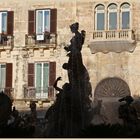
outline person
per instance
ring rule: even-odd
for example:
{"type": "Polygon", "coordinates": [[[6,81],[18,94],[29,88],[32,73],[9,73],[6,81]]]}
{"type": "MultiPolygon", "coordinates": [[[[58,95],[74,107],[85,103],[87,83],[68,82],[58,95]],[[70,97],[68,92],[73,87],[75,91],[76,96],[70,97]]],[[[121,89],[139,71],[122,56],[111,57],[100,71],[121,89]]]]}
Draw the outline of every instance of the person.
{"type": "Polygon", "coordinates": [[[30,106],[31,112],[31,116],[33,123],[35,123],[37,118],[36,105],[37,104],[33,101],[31,101],[30,106]]]}
{"type": "Polygon", "coordinates": [[[17,111],[15,106],[13,106],[12,115],[14,117],[18,116],[19,114],[18,109],[17,111]]]}

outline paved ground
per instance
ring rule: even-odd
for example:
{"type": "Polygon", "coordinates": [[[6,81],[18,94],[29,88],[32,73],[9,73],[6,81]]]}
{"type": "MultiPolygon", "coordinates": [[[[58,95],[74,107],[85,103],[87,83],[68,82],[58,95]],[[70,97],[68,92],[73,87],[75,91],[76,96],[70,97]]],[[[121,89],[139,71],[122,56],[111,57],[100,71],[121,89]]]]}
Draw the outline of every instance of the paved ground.
{"type": "MultiPolygon", "coordinates": [[[[37,118],[44,118],[46,112],[48,108],[37,108],[37,118]]],[[[30,109],[19,109],[17,110],[21,113],[19,114],[29,114],[30,113],[30,109]]]]}

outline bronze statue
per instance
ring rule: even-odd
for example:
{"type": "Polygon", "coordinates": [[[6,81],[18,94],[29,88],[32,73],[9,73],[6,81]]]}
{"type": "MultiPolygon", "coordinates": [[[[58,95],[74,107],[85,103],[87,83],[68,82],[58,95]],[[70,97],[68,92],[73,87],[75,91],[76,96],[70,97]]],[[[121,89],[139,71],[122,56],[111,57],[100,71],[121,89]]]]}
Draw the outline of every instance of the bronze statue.
{"type": "Polygon", "coordinates": [[[133,124],[137,124],[138,120],[138,118],[136,110],[132,105],[131,103],[132,103],[134,99],[130,96],[125,96],[127,97],[124,97],[118,100],[121,102],[124,101],[127,103],[120,105],[119,110],[119,118],[123,119],[124,125],[128,125],[131,124],[129,125],[133,124]]]}
{"type": "Polygon", "coordinates": [[[84,65],[83,65],[81,52],[83,43],[84,43],[85,37],[85,32],[83,29],[80,34],[79,30],[78,32],[79,26],[79,22],[78,24],[77,22],[70,25],[70,29],[73,34],[74,32],[74,36],[73,36],[70,41],[70,45],[63,48],[67,51],[67,55],[69,58],[68,63],[64,63],[62,67],[68,72],[69,83],[65,83],[61,88],[57,86],[58,81],[60,81],[61,77],[57,78],[54,84],[54,87],[58,93],[56,93],[56,100],[54,104],[50,107],[46,113],[46,118],[48,123],[48,127],[46,131],[46,136],[49,137],[73,137],[78,136],[78,135],[83,128],[90,123],[90,116],[91,118],[90,111],[90,105],[91,101],[89,97],[90,95],[91,97],[91,86],[89,81],[90,79],[87,71],[84,65]]]}
{"type": "Polygon", "coordinates": [[[71,44],[68,46],[63,48],[68,52],[67,56],[69,57],[68,63],[64,63],[63,66],[64,69],[68,70],[68,74],[69,80],[70,83],[74,83],[73,82],[78,80],[80,75],[81,75],[82,72],[83,74],[84,67],[83,65],[81,52],[83,43],[84,43],[86,33],[83,29],[80,34],[79,30],[78,32],[79,27],[79,23],[78,22],[71,24],[70,27],[71,32],[75,34],[74,35],[70,41],[71,44]]]}
{"type": "Polygon", "coordinates": [[[132,104],[132,103],[134,100],[131,96],[127,96],[125,97],[124,97],[118,100],[121,101],[119,102],[125,101],[125,104],[120,105],[119,110],[118,108],[119,114],[119,118],[123,120],[123,124],[126,129],[127,127],[127,134],[128,136],[135,135],[137,133],[137,129],[139,129],[139,121],[137,113],[135,108],[132,104]]]}

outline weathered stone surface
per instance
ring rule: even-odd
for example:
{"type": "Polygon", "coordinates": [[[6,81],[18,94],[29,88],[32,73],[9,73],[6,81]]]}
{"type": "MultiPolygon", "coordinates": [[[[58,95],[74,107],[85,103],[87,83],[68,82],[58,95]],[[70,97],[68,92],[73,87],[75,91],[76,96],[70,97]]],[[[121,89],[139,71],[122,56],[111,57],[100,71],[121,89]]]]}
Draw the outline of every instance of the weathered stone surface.
{"type": "MultiPolygon", "coordinates": [[[[98,1],[100,0],[70,0],[72,1],[64,0],[29,0],[31,1],[26,0],[22,1],[16,0],[0,0],[0,11],[5,10],[14,11],[14,48],[21,48],[21,52],[25,44],[25,35],[28,31],[28,10],[38,9],[43,8],[57,8],[57,25],[58,41],[57,47],[54,53],[50,53],[50,50],[45,50],[43,56],[40,55],[40,50],[34,51],[34,56],[25,58],[21,55],[20,55],[19,51],[11,51],[10,58],[5,51],[0,52],[0,63],[7,62],[13,62],[13,87],[15,92],[16,98],[23,98],[23,92],[22,87],[27,81],[27,66],[26,66],[28,62],[43,61],[56,61],[57,65],[57,71],[56,75],[63,75],[63,81],[67,81],[67,76],[65,71],[61,69],[61,65],[69,58],[65,57],[65,53],[62,48],[60,44],[64,42],[67,44],[69,43],[69,39],[71,36],[69,29],[69,25],[77,20],[80,24],[80,30],[86,30],[87,34],[85,41],[84,49],[82,50],[83,60],[88,70],[90,77],[93,90],[92,94],[98,82],[107,77],[115,77],[113,76],[119,77],[126,81],[130,88],[132,95],[139,95],[140,72],[140,68],[139,64],[140,60],[140,45],[138,41],[136,48],[133,53],[124,52],[120,53],[109,53],[105,54],[101,53],[92,54],[87,46],[92,39],[93,35],[94,27],[94,9],[97,4],[101,3],[107,6],[112,2],[105,0],[98,1]]],[[[132,15],[131,14],[132,29],[135,31],[136,39],[140,40],[140,19],[139,15],[140,9],[140,2],[136,0],[130,0],[128,1],[131,5],[132,15]]],[[[126,1],[116,0],[115,3],[119,6],[126,1]]]]}

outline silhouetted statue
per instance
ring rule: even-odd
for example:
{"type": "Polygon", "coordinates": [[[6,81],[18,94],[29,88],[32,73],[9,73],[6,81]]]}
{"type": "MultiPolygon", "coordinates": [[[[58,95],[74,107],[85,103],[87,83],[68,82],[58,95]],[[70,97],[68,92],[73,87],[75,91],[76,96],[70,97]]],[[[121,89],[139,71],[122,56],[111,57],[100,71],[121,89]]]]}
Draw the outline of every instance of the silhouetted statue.
{"type": "Polygon", "coordinates": [[[5,126],[6,125],[9,118],[11,114],[12,110],[12,102],[8,96],[4,93],[3,94],[3,90],[0,94],[0,127],[5,126]]]}
{"type": "Polygon", "coordinates": [[[91,124],[96,125],[106,124],[105,123],[107,118],[103,115],[105,114],[102,114],[101,110],[102,106],[102,100],[97,100],[97,104],[95,103],[93,103],[97,105],[93,108],[93,118],[91,122],[91,124]]]}
{"type": "Polygon", "coordinates": [[[62,87],[63,88],[58,87],[57,85],[58,81],[62,80],[62,78],[60,77],[58,77],[55,82],[54,85],[53,85],[56,90],[60,92],[56,94],[56,96],[60,96],[58,95],[63,93],[61,92],[67,91],[71,89],[71,85],[69,83],[65,83],[62,87]]]}
{"type": "Polygon", "coordinates": [[[136,110],[131,104],[132,103],[134,99],[130,96],[126,96],[126,97],[119,99],[120,102],[125,101],[126,103],[122,105],[120,105],[119,110],[119,118],[123,119],[124,125],[133,124],[137,124],[138,120],[138,118],[136,110]]]}
{"type": "Polygon", "coordinates": [[[60,81],[61,77],[57,78],[54,84],[54,88],[59,92],[56,95],[56,100],[54,104],[50,107],[46,113],[46,118],[48,121],[46,132],[46,137],[78,137],[78,135],[82,129],[90,123],[91,119],[90,110],[91,112],[91,101],[89,97],[92,95],[92,90],[91,85],[89,81],[90,79],[87,71],[84,65],[83,65],[81,52],[83,43],[84,43],[86,33],[83,29],[80,34],[79,30],[78,32],[79,27],[79,23],[76,22],[71,25],[70,26],[71,32],[75,34],[74,35],[70,41],[70,45],[63,48],[68,52],[67,56],[69,57],[68,63],[64,63],[62,67],[68,72],[69,83],[65,83],[61,88],[57,86],[58,81],[60,81]]]}
{"type": "Polygon", "coordinates": [[[63,48],[68,52],[67,56],[69,56],[69,58],[68,63],[64,63],[63,66],[64,69],[68,70],[68,75],[70,84],[71,83],[75,82],[74,81],[79,79],[79,77],[83,71],[84,70],[83,67],[84,67],[83,65],[81,53],[83,43],[84,43],[86,33],[83,29],[80,34],[79,30],[78,32],[79,27],[79,23],[76,22],[71,25],[70,24],[70,28],[71,32],[75,34],[70,41],[70,45],[66,47],[63,48]]]}
{"type": "Polygon", "coordinates": [[[128,128],[127,129],[128,136],[135,135],[136,132],[139,126],[139,122],[136,110],[133,106],[132,103],[134,100],[131,96],[127,96],[118,100],[121,102],[124,101],[127,103],[120,105],[119,110],[119,119],[120,117],[123,121],[124,127],[128,128]]]}
{"type": "Polygon", "coordinates": [[[83,29],[81,33],[78,31],[79,27],[79,23],[76,22],[76,23],[71,24],[70,26],[71,32],[75,34],[70,41],[71,44],[67,47],[64,47],[64,48],[67,52],[71,51],[72,53],[76,53],[77,51],[81,51],[82,50],[82,46],[84,42],[85,36],[85,32],[83,29]]]}

